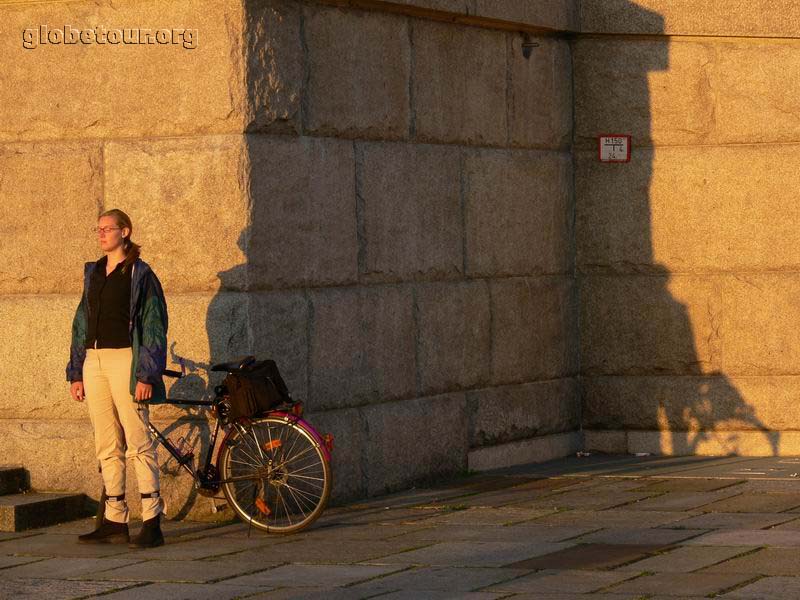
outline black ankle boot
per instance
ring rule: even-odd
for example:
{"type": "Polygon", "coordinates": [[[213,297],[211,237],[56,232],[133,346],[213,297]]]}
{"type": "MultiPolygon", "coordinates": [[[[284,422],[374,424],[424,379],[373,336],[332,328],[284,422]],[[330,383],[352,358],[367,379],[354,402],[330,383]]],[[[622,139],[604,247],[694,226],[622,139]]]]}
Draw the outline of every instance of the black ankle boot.
{"type": "Polygon", "coordinates": [[[78,536],[79,542],[88,543],[128,543],[130,540],[128,525],[127,523],[120,523],[108,520],[103,518],[101,524],[92,532],[78,536]]]}
{"type": "Polygon", "coordinates": [[[129,548],[149,548],[159,546],[164,544],[164,539],[160,527],[160,520],[161,512],[154,517],[143,522],[142,528],[139,533],[129,544],[129,548]]]}

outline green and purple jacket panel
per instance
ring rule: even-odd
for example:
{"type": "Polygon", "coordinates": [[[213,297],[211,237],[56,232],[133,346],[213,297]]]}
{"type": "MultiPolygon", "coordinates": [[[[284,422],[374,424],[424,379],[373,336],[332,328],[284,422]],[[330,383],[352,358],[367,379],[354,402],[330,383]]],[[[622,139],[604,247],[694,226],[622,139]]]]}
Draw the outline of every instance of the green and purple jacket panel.
{"type": "MultiPolygon", "coordinates": [[[[167,307],[161,284],[157,277],[148,264],[138,258],[132,265],[129,332],[133,357],[131,366],[130,393],[134,395],[137,381],[153,385],[151,403],[163,403],[166,399],[166,392],[163,380],[163,372],[166,367],[166,355],[168,320],[167,307]]],[[[72,336],[69,362],[66,368],[66,377],[68,381],[83,381],[83,366],[86,355],[85,341],[90,317],[89,312],[88,292],[90,278],[97,262],[89,262],[85,264],[83,293],[72,324],[72,336]]]]}

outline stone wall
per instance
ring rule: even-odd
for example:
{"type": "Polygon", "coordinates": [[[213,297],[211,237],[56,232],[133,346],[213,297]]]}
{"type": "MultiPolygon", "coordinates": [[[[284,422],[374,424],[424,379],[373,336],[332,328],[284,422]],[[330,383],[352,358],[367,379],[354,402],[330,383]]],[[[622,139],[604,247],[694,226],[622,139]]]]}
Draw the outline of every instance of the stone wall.
{"type": "MultiPolygon", "coordinates": [[[[0,2],[4,86],[0,86],[0,265],[0,311],[6,325],[0,333],[0,380],[6,385],[0,422],[3,462],[24,464],[36,489],[83,491],[96,498],[100,487],[86,407],[70,400],[64,376],[72,317],[81,291],[82,263],[100,256],[91,229],[99,210],[119,206],[133,217],[135,238],[164,285],[170,312],[170,366],[183,356],[192,373],[171,387],[173,397],[201,397],[218,381],[208,375],[208,364],[246,353],[275,357],[296,396],[305,399],[311,422],[335,436],[335,500],[378,494],[436,476],[561,456],[579,448],[577,297],[574,275],[571,58],[568,43],[553,33],[576,28],[572,2],[499,3],[476,0],[403,3],[195,0],[187,2],[0,2]],[[75,26],[195,28],[196,48],[173,45],[46,44],[25,50],[20,34],[25,28],[75,26]],[[525,59],[522,29],[541,44],[525,59]]],[[[162,484],[171,517],[203,516],[212,505],[194,494],[187,476],[162,454],[162,484]]],[[[209,427],[196,411],[157,406],[151,419],[171,435],[185,434],[206,449],[209,427]]]]}
{"type": "Polygon", "coordinates": [[[800,323],[797,301],[798,262],[796,190],[798,147],[797,97],[793,66],[800,58],[800,11],[793,1],[582,0],[581,36],[574,45],[577,235],[577,265],[581,302],[581,365],[587,447],[602,450],[689,454],[796,454],[800,449],[797,435],[800,359],[794,333],[800,323]],[[596,135],[609,132],[633,134],[632,162],[620,166],[597,163],[596,135]]]}

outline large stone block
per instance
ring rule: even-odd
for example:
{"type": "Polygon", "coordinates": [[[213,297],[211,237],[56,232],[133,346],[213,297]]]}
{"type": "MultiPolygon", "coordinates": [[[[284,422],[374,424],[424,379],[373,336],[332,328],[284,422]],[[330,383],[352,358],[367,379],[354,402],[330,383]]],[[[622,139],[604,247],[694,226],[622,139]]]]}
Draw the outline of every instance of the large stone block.
{"type": "MultiPolygon", "coordinates": [[[[741,40],[732,44],[722,43],[717,45],[715,62],[711,71],[711,86],[715,99],[714,121],[717,132],[716,139],[718,143],[739,143],[746,144],[774,142],[800,142],[800,125],[796,117],[800,107],[800,82],[786,75],[797,71],[800,67],[800,47],[795,43],[788,43],[784,40],[760,40],[756,42],[741,40]]],[[[796,6],[793,11],[795,36],[800,36],[800,7],[796,6]]]]}
{"type": "Polygon", "coordinates": [[[307,110],[307,129],[317,134],[353,137],[406,138],[409,132],[409,83],[411,59],[410,42],[406,19],[399,16],[322,7],[306,7],[304,21],[305,41],[308,51],[308,78],[305,103],[307,110]]]}
{"type": "Polygon", "coordinates": [[[339,140],[250,135],[246,137],[250,155],[250,192],[252,204],[252,217],[248,239],[247,268],[251,289],[351,283],[357,279],[358,256],[353,143],[339,140]]]}
{"type": "Polygon", "coordinates": [[[508,40],[508,50],[510,75],[508,97],[509,144],[513,146],[564,148],[570,143],[572,124],[572,70],[570,49],[567,41],[544,38],[537,39],[538,47],[534,48],[528,58],[524,57],[522,45],[526,39],[521,35],[509,35],[508,40]]]}
{"type": "Polygon", "coordinates": [[[369,280],[400,280],[414,278],[451,278],[463,273],[463,237],[460,172],[460,151],[456,148],[445,146],[378,143],[357,146],[360,177],[359,197],[363,237],[362,275],[369,280]]]}
{"type": "Polygon", "coordinates": [[[634,162],[621,168],[599,163],[594,153],[582,152],[577,155],[576,192],[577,198],[577,262],[582,271],[632,272],[666,269],[683,272],[796,269],[800,262],[800,233],[794,225],[800,218],[800,211],[793,199],[799,182],[795,166],[800,154],[800,145],[739,145],[731,147],[663,148],[639,150],[634,162]]]}
{"type": "Polygon", "coordinates": [[[413,23],[412,130],[420,141],[455,142],[484,145],[505,145],[507,138],[506,95],[506,35],[500,32],[426,21],[417,21],[413,23]]]}
{"type": "Polygon", "coordinates": [[[168,341],[175,344],[167,358],[174,364],[178,356],[187,360],[187,368],[192,364],[196,364],[198,368],[203,369],[213,363],[227,361],[246,353],[249,349],[251,335],[249,329],[249,311],[251,299],[257,301],[247,294],[235,292],[222,292],[215,294],[166,294],[169,313],[169,324],[168,341]]]}
{"type": "Polygon", "coordinates": [[[578,368],[578,316],[576,291],[573,280],[561,277],[545,277],[541,278],[514,278],[491,281],[492,331],[492,383],[519,383],[537,380],[558,378],[575,374],[578,368]]]}
{"type": "Polygon", "coordinates": [[[309,318],[308,300],[305,294],[300,292],[251,293],[248,304],[252,353],[259,359],[272,358],[276,363],[294,399],[306,400],[308,392],[307,372],[308,354],[308,334],[309,318]]]}
{"type": "Polygon", "coordinates": [[[465,161],[467,273],[472,276],[518,275],[563,273],[569,270],[572,260],[571,162],[568,155],[548,152],[526,151],[482,150],[467,154],[465,161]]]}
{"type": "Polygon", "coordinates": [[[229,133],[243,131],[247,104],[243,58],[245,21],[242,2],[193,0],[179,3],[143,2],[106,3],[72,2],[50,5],[26,2],[2,5],[2,17],[7,31],[16,33],[2,36],[0,51],[4,57],[4,84],[0,90],[0,141],[87,138],[229,133]],[[138,45],[126,43],[138,37],[144,42],[138,45]],[[40,33],[44,31],[49,43],[42,43],[40,33]],[[76,43],[64,43],[65,29],[68,39],[76,43]],[[194,33],[184,36],[184,29],[194,33]]]}
{"type": "MultiPolygon", "coordinates": [[[[632,134],[634,151],[632,160],[638,160],[635,149],[654,144],[686,145],[707,143],[714,137],[716,101],[713,85],[714,63],[717,57],[717,47],[711,42],[671,42],[666,39],[631,40],[625,39],[580,39],[575,43],[573,54],[575,97],[575,136],[579,147],[597,150],[597,136],[604,134],[632,134]]],[[[618,165],[605,165],[613,168],[618,165]]]]}
{"type": "MultiPolygon", "coordinates": [[[[16,295],[0,296],[0,312],[3,316],[4,325],[0,331],[0,380],[6,392],[0,396],[0,410],[5,419],[29,419],[52,418],[77,419],[85,414],[84,405],[72,400],[69,393],[70,384],[66,381],[65,368],[69,359],[72,321],[80,299],[80,290],[73,295],[44,295],[38,296],[16,295]]],[[[82,269],[74,268],[75,278],[81,279],[82,269]]]]}
{"type": "MultiPolygon", "coordinates": [[[[672,193],[675,188],[659,186],[652,180],[663,173],[669,173],[666,179],[680,190],[681,182],[673,170],[662,171],[660,167],[656,170],[654,150],[637,150],[630,163],[623,165],[599,163],[596,151],[575,152],[576,260],[578,269],[584,272],[607,271],[616,273],[660,271],[654,259],[653,229],[662,226],[654,223],[653,212],[660,210],[656,205],[667,202],[669,207],[686,199],[672,193]]],[[[703,218],[692,212],[675,211],[669,218],[669,222],[682,229],[682,235],[669,241],[673,244],[679,244],[682,248],[685,237],[695,241],[692,219],[703,218]]],[[[681,164],[680,174],[694,171],[691,165],[681,164]]],[[[659,161],[662,150],[658,150],[659,161]]]]}
{"type": "Polygon", "coordinates": [[[80,417],[68,420],[50,419],[42,416],[26,419],[3,419],[2,424],[3,434],[0,438],[0,450],[6,462],[20,464],[29,472],[31,488],[38,491],[66,491],[87,493],[97,499],[102,488],[102,481],[98,470],[92,426],[87,413],[80,417]]]}
{"type": "Polygon", "coordinates": [[[795,407],[800,397],[800,380],[796,377],[729,377],[720,373],[707,376],[587,377],[582,378],[583,400],[583,426],[588,429],[605,430],[659,430],[667,432],[692,432],[700,444],[702,436],[714,436],[715,432],[748,431],[779,432],[794,429],[796,425],[795,407]]]}
{"type": "Polygon", "coordinates": [[[620,277],[582,276],[580,283],[581,313],[581,370],[583,374],[632,375],[659,374],[701,374],[720,370],[723,353],[720,332],[724,316],[717,279],[703,276],[634,276],[620,277]]]}
{"type": "Polygon", "coordinates": [[[722,370],[729,375],[796,375],[800,366],[800,351],[798,347],[796,333],[800,325],[800,279],[796,273],[763,273],[759,274],[739,274],[725,277],[721,285],[722,293],[720,327],[723,350],[721,364],[722,370]]]}
{"type": "Polygon", "coordinates": [[[635,0],[580,0],[581,31],[586,33],[666,34],[735,36],[796,37],[800,32],[800,7],[792,0],[635,0]]]}
{"type": "Polygon", "coordinates": [[[332,503],[339,503],[367,496],[366,486],[367,456],[365,421],[359,409],[344,409],[305,414],[305,418],[320,434],[333,434],[332,471],[333,488],[331,497],[332,503]]]}
{"type": "Polygon", "coordinates": [[[284,131],[290,133],[299,132],[301,125],[301,108],[302,90],[305,74],[305,63],[301,30],[301,4],[290,0],[248,0],[244,3],[245,13],[244,32],[245,72],[244,77],[247,88],[247,99],[245,109],[245,131],[284,131]]]}
{"type": "Polygon", "coordinates": [[[489,285],[484,281],[447,284],[440,283],[421,285],[416,289],[416,312],[419,331],[418,338],[419,382],[423,393],[427,394],[479,386],[487,383],[490,377],[491,361],[491,323],[489,285]]]}
{"type": "Polygon", "coordinates": [[[516,440],[580,429],[580,402],[577,381],[573,378],[469,391],[467,397],[469,416],[469,442],[471,448],[506,443],[516,440]]]}
{"type": "MultiPolygon", "coordinates": [[[[187,376],[179,380],[165,378],[169,397],[189,399],[213,398],[214,387],[223,381],[224,373],[210,373],[210,367],[215,363],[228,361],[251,352],[251,334],[249,328],[249,299],[246,293],[221,292],[216,294],[166,294],[169,316],[167,368],[178,370],[182,358],[187,370],[187,376]]],[[[152,407],[152,419],[171,419],[207,413],[205,409],[193,409],[164,405],[152,407]]]]}
{"type": "Polygon", "coordinates": [[[199,356],[210,364],[232,360],[237,357],[253,351],[254,335],[251,325],[251,304],[259,305],[259,300],[242,293],[218,293],[213,296],[187,295],[178,296],[172,304],[170,320],[171,324],[170,337],[178,342],[187,342],[182,347],[190,352],[189,357],[199,356]]]}
{"type": "Polygon", "coordinates": [[[245,176],[247,165],[246,147],[242,135],[106,143],[104,150],[104,209],[120,208],[130,215],[134,225],[132,239],[143,246],[142,258],[150,263],[167,291],[203,291],[221,289],[244,289],[247,283],[244,254],[249,213],[245,176]]]}
{"type": "Polygon", "coordinates": [[[312,292],[312,323],[311,327],[309,408],[315,411],[412,396],[415,389],[415,349],[412,289],[392,286],[382,286],[373,288],[323,290],[312,292]]]}
{"type": "Polygon", "coordinates": [[[95,224],[102,201],[102,162],[100,146],[95,143],[67,143],[53,144],[40,143],[36,144],[0,144],[0,266],[0,294],[29,293],[81,292],[83,284],[83,262],[97,259],[101,253],[91,229],[95,224]],[[69,257],[68,265],[56,260],[61,257],[69,257]]]}
{"type": "Polygon", "coordinates": [[[367,423],[367,486],[369,495],[375,495],[403,488],[420,481],[462,472],[466,468],[467,452],[467,419],[464,393],[457,393],[374,405],[362,409],[367,423]]]}

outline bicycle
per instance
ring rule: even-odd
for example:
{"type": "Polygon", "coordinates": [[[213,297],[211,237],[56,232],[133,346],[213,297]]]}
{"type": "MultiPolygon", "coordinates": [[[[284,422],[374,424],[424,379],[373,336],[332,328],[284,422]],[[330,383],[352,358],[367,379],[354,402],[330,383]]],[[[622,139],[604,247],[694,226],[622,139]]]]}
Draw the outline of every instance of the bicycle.
{"type": "MultiPolygon", "coordinates": [[[[329,434],[321,435],[303,418],[303,402],[291,400],[264,413],[248,418],[228,419],[230,407],[224,383],[215,387],[214,400],[167,399],[166,404],[205,407],[212,409],[216,422],[206,456],[197,469],[193,469],[194,451],[183,453],[148,420],[147,426],[158,441],[194,479],[198,493],[205,496],[216,496],[221,488],[229,505],[241,520],[266,532],[284,534],[297,532],[311,525],[323,512],[330,496],[332,481],[330,462],[334,438],[329,434]],[[215,465],[212,460],[219,430],[225,430],[215,465]]],[[[232,373],[243,370],[256,361],[255,356],[245,356],[236,360],[212,365],[210,371],[232,373]]],[[[183,363],[180,371],[165,370],[164,375],[180,379],[186,375],[183,363]]],[[[98,519],[104,513],[106,493],[103,488],[98,509],[98,519]]]]}

